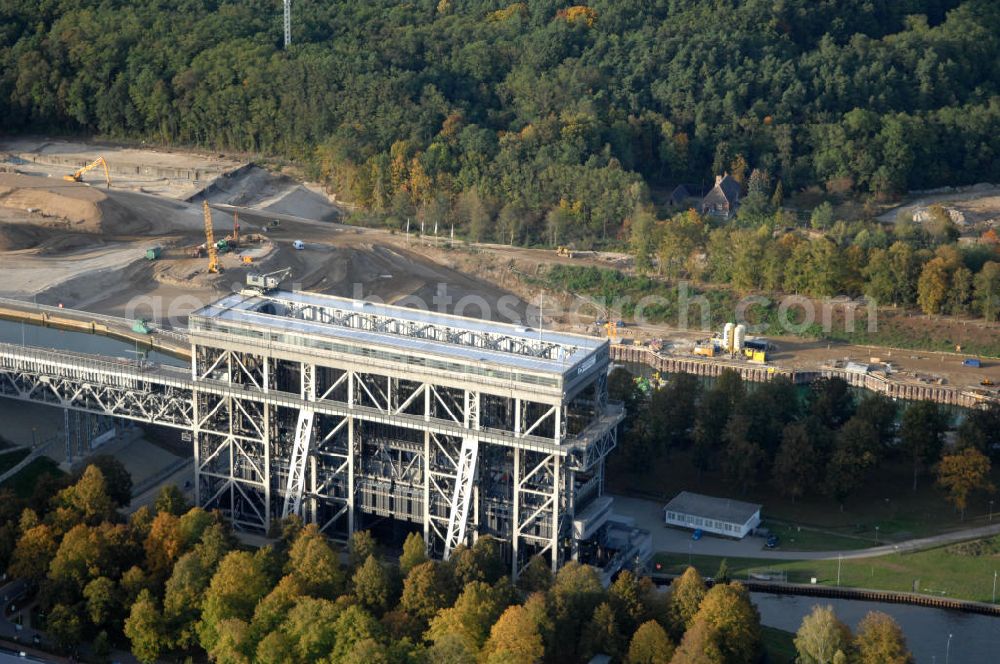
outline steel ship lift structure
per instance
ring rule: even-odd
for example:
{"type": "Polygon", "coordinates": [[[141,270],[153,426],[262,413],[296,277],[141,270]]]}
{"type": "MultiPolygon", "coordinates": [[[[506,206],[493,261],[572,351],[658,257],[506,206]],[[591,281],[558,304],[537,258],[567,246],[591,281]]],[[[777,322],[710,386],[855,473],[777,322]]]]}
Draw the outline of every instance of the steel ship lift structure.
{"type": "Polygon", "coordinates": [[[611,512],[611,498],[604,495],[604,465],[624,412],[607,398],[608,340],[522,327],[305,292],[253,289],[229,295],[193,313],[188,322],[193,361],[188,369],[0,343],[0,396],[39,402],[78,411],[167,426],[191,432],[197,504],[224,512],[238,529],[266,534],[277,520],[295,513],[338,540],[376,521],[391,519],[423,534],[431,553],[447,558],[456,547],[488,534],[504,542],[514,576],[531,555],[545,555],[555,569],[569,558],[593,562],[610,573],[649,556],[649,535],[611,512]]]}

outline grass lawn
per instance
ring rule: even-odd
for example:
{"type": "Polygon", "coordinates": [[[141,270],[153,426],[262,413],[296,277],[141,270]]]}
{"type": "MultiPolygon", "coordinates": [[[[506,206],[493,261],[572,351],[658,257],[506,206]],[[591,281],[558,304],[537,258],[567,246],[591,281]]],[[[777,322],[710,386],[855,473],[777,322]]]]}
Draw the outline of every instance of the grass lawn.
{"type": "MultiPolygon", "coordinates": [[[[874,545],[876,525],[880,543],[899,541],[988,524],[989,499],[977,493],[972,496],[964,519],[946,502],[942,493],[934,488],[933,478],[927,475],[921,476],[916,493],[912,489],[912,466],[901,460],[889,460],[873,474],[869,482],[848,499],[843,508],[821,495],[793,502],[779,493],[768,477],[762,477],[758,487],[744,494],[726,482],[719,470],[700,473],[691,465],[689,452],[673,452],[668,458],[655,459],[637,471],[628,468],[623,454],[610,455],[608,462],[608,491],[642,496],[666,502],[682,490],[686,490],[763,504],[762,516],[770,525],[784,525],[790,529],[778,530],[786,549],[810,550],[827,549],[856,549],[874,545]],[[821,530],[807,534],[806,528],[821,530]]],[[[992,483],[1000,486],[1000,463],[992,472],[992,483]]],[[[1000,500],[996,506],[1000,520],[1000,500]]]]}
{"type": "Polygon", "coordinates": [[[12,468],[22,461],[30,452],[27,448],[20,450],[11,452],[7,454],[0,455],[0,473],[4,473],[12,468]]]}
{"type": "Polygon", "coordinates": [[[59,469],[58,464],[47,456],[42,456],[35,459],[19,472],[5,482],[2,486],[13,490],[20,498],[30,498],[40,477],[44,475],[64,475],[63,471],[59,469]]]}
{"type": "Polygon", "coordinates": [[[788,551],[845,551],[872,547],[872,540],[862,536],[854,536],[794,525],[789,523],[766,520],[762,525],[779,537],[781,550],[788,551]]]}
{"type": "MultiPolygon", "coordinates": [[[[904,553],[864,559],[845,559],[841,561],[841,585],[908,592],[913,591],[915,582],[918,592],[945,597],[990,602],[993,588],[994,571],[1000,569],[1000,535],[987,539],[951,545],[914,553],[904,553]]],[[[819,560],[785,561],[755,558],[727,558],[733,579],[746,579],[750,571],[781,570],[786,572],[788,581],[794,583],[808,583],[815,576],[819,585],[837,585],[838,560],[819,560]]],[[[654,558],[667,573],[681,573],[688,565],[688,555],[659,553],[654,558]]],[[[721,561],[720,556],[696,556],[690,560],[703,576],[715,575],[721,561]]]]}
{"type": "Polygon", "coordinates": [[[795,634],[771,627],[762,626],[762,639],[767,664],[795,664],[797,653],[793,641],[795,634]]]}

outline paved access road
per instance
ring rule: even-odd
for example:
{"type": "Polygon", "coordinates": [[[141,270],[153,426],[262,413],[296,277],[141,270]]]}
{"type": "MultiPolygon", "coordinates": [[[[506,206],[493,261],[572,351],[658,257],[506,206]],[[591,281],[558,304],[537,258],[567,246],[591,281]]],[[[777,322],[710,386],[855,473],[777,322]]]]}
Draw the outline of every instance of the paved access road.
{"type": "Polygon", "coordinates": [[[814,560],[843,558],[849,559],[873,557],[891,554],[901,551],[910,552],[956,542],[1000,534],[1000,523],[864,549],[843,551],[787,551],[779,549],[769,550],[764,547],[765,541],[760,537],[747,537],[741,540],[732,540],[707,534],[698,541],[692,540],[691,531],[665,526],[662,511],[665,503],[649,500],[615,495],[614,510],[618,514],[634,518],[637,526],[649,530],[652,534],[654,552],[689,553],[695,555],[708,555],[734,558],[738,557],[780,560],[814,560]]]}

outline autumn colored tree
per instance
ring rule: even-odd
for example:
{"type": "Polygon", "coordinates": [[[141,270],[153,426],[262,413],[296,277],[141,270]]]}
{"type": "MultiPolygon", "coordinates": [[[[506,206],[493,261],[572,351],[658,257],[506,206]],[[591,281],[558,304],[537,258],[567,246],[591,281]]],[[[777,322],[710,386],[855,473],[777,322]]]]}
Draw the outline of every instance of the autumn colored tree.
{"type": "Polygon", "coordinates": [[[404,581],[400,607],[417,619],[425,623],[431,619],[440,609],[450,606],[456,595],[447,571],[440,562],[432,560],[412,568],[404,581]]]}
{"type": "Polygon", "coordinates": [[[675,649],[666,632],[658,622],[651,620],[640,625],[633,635],[628,649],[625,661],[629,664],[669,664],[674,654],[675,649]]]}
{"type": "Polygon", "coordinates": [[[154,503],[154,510],[158,513],[165,512],[179,517],[190,509],[190,506],[177,486],[172,484],[167,484],[162,486],[154,503]]]}
{"type": "Polygon", "coordinates": [[[904,635],[901,628],[891,616],[881,612],[871,611],[858,624],[854,644],[856,651],[856,663],[861,664],[913,664],[913,657],[907,647],[904,635]]]}
{"type": "Polygon", "coordinates": [[[723,638],[719,630],[704,618],[696,618],[684,633],[682,638],[670,661],[671,664],[731,664],[723,648],[723,638]]]}
{"type": "Polygon", "coordinates": [[[80,522],[93,525],[112,518],[115,512],[115,505],[108,492],[105,477],[97,465],[88,465],[76,483],[59,492],[54,501],[55,508],[52,521],[63,531],[80,522]]]}
{"type": "Polygon", "coordinates": [[[975,276],[973,281],[975,306],[986,321],[996,321],[1000,315],[1000,261],[987,261],[975,276]]]}
{"type": "Polygon", "coordinates": [[[303,596],[298,598],[284,621],[282,629],[288,637],[292,649],[291,653],[286,653],[285,657],[301,663],[316,662],[329,655],[337,644],[338,638],[337,622],[344,610],[332,600],[303,596]]]}
{"type": "Polygon", "coordinates": [[[131,608],[129,616],[125,621],[124,632],[130,643],[132,652],[143,664],[153,664],[167,648],[169,640],[164,632],[164,627],[161,614],[151,593],[147,590],[143,590],[131,608]]]}
{"type": "MultiPolygon", "coordinates": [[[[352,533],[348,548],[349,560],[349,566],[352,570],[356,570],[360,566],[372,555],[377,555],[377,543],[369,530],[362,530],[352,533]]],[[[318,527],[315,534],[319,537],[323,538],[318,532],[318,527]]]]}
{"type": "Polygon", "coordinates": [[[736,581],[728,584],[717,584],[707,592],[695,617],[695,622],[704,621],[718,634],[720,648],[727,664],[752,664],[759,657],[761,645],[760,617],[756,607],[751,603],[749,594],[744,586],[736,581]]]}
{"type": "Polygon", "coordinates": [[[107,495],[116,507],[128,506],[131,501],[133,484],[131,476],[122,462],[114,456],[103,454],[99,454],[90,458],[87,464],[95,466],[100,469],[104,478],[107,495]]]}
{"type": "Polygon", "coordinates": [[[431,622],[426,637],[436,644],[455,639],[462,641],[462,650],[476,657],[489,635],[491,627],[514,600],[513,590],[508,580],[502,580],[493,586],[481,581],[472,581],[466,585],[452,608],[443,608],[431,622]]]}
{"type": "Polygon", "coordinates": [[[54,557],[58,548],[54,534],[49,526],[44,524],[40,524],[26,530],[21,536],[13,553],[9,572],[13,577],[25,579],[32,583],[36,584],[44,579],[48,571],[49,564],[54,557]]]}
{"type": "Polygon", "coordinates": [[[145,570],[155,582],[162,583],[169,575],[172,567],[183,551],[184,545],[180,529],[180,518],[168,512],[158,512],[154,518],[148,535],[143,544],[146,555],[145,570]]]}
{"type": "Polygon", "coordinates": [[[84,622],[74,607],[56,603],[49,612],[46,621],[46,631],[60,650],[67,652],[79,646],[83,637],[84,622]]]}
{"type": "Polygon", "coordinates": [[[489,584],[494,583],[502,577],[507,569],[501,554],[499,541],[489,535],[478,538],[471,548],[463,546],[458,547],[452,554],[453,571],[457,584],[463,585],[476,580],[484,581],[489,584]]]}
{"type": "Polygon", "coordinates": [[[419,533],[412,532],[407,535],[403,544],[402,551],[399,561],[399,566],[400,572],[404,577],[414,567],[427,561],[428,559],[426,548],[426,544],[423,538],[419,533]]]}
{"type": "Polygon", "coordinates": [[[86,614],[92,624],[98,628],[105,627],[112,628],[121,621],[122,606],[119,589],[116,583],[111,579],[105,576],[99,576],[87,583],[83,590],[83,596],[86,602],[86,614]]]}
{"type": "Polygon", "coordinates": [[[218,627],[218,638],[212,649],[208,653],[210,659],[218,664],[251,664],[253,652],[250,637],[250,628],[246,621],[236,618],[229,618],[221,621],[218,627]]]}
{"type": "Polygon", "coordinates": [[[647,577],[640,578],[629,570],[623,570],[608,589],[608,598],[615,615],[618,624],[624,634],[632,634],[640,623],[655,617],[655,607],[651,606],[647,601],[656,594],[655,586],[651,580],[647,577]]]}
{"type": "Polygon", "coordinates": [[[694,566],[689,566],[681,575],[673,581],[670,587],[670,598],[668,610],[672,633],[679,636],[689,629],[696,615],[707,592],[707,588],[703,579],[694,566]]]}
{"type": "Polygon", "coordinates": [[[357,569],[352,578],[354,593],[361,605],[375,615],[380,616],[388,610],[394,603],[398,594],[397,587],[397,581],[390,570],[376,559],[374,555],[369,555],[368,559],[357,569]]]}
{"type": "Polygon", "coordinates": [[[595,610],[593,615],[584,630],[582,648],[588,660],[595,655],[602,654],[610,655],[614,659],[618,659],[623,649],[623,642],[624,638],[616,618],[615,613],[608,602],[602,602],[595,610]]]}
{"type": "Polygon", "coordinates": [[[517,580],[516,585],[519,590],[526,595],[538,591],[544,592],[550,588],[553,581],[553,577],[550,564],[544,557],[536,555],[532,557],[519,573],[517,580]]]}
{"type": "Polygon", "coordinates": [[[572,561],[563,566],[558,572],[549,593],[549,598],[553,612],[554,628],[562,646],[553,654],[559,662],[575,662],[580,660],[584,654],[582,640],[584,629],[598,605],[606,600],[606,593],[594,568],[572,561]]]}
{"type": "Polygon", "coordinates": [[[195,628],[206,591],[217,566],[229,549],[229,543],[220,524],[216,524],[204,531],[201,542],[190,551],[181,556],[175,564],[164,589],[163,612],[164,621],[173,640],[172,645],[175,649],[188,650],[197,644],[197,634],[195,628]]]}
{"type": "Polygon", "coordinates": [[[630,247],[635,260],[636,269],[642,272],[648,271],[652,266],[652,256],[656,241],[655,234],[656,218],[651,210],[645,208],[634,211],[628,221],[630,247]]]}
{"type": "Polygon", "coordinates": [[[992,464],[987,456],[973,447],[967,447],[955,453],[942,456],[938,465],[937,480],[938,486],[947,492],[947,498],[960,512],[961,518],[964,519],[964,513],[968,505],[968,497],[974,490],[991,492],[996,489],[989,479],[992,464]]]}
{"type": "Polygon", "coordinates": [[[798,661],[802,664],[833,664],[838,654],[843,657],[851,652],[852,636],[849,628],[837,618],[831,605],[825,607],[816,605],[810,614],[804,617],[800,627],[796,634],[794,642],[798,656],[798,661]]]}
{"type": "Polygon", "coordinates": [[[269,548],[259,550],[254,554],[242,551],[232,551],[223,558],[213,576],[204,598],[201,620],[196,626],[200,644],[205,650],[210,652],[219,638],[218,628],[222,621],[231,618],[249,621],[258,602],[270,591],[273,581],[268,575],[272,553],[269,548]]]}
{"type": "Polygon", "coordinates": [[[543,643],[536,624],[525,607],[518,605],[508,607],[491,628],[489,637],[483,649],[483,661],[487,664],[540,664],[545,654],[543,643]]]}
{"type": "Polygon", "coordinates": [[[330,662],[342,662],[359,642],[382,639],[383,631],[379,623],[373,616],[358,605],[352,605],[346,607],[340,614],[333,626],[336,636],[336,643],[330,655],[330,662]]]}
{"type": "MultiPolygon", "coordinates": [[[[675,279],[684,275],[695,277],[701,273],[692,257],[707,243],[707,231],[705,223],[696,211],[689,210],[675,215],[661,224],[660,237],[656,249],[660,272],[668,278],[675,279]]],[[[650,240],[655,241],[655,236],[651,235],[650,240]]]]}
{"type": "MultiPolygon", "coordinates": [[[[288,555],[287,572],[293,575],[301,582],[305,593],[316,597],[333,598],[343,591],[346,580],[337,554],[315,524],[308,524],[299,534],[292,544],[288,555]]],[[[370,534],[366,537],[359,534],[366,531],[360,531],[354,534],[357,538],[358,551],[367,551],[365,559],[358,561],[358,567],[374,552],[374,542],[369,547],[370,534]]],[[[352,547],[356,543],[352,537],[352,547]]]]}
{"type": "Polygon", "coordinates": [[[921,271],[917,287],[917,301],[921,309],[925,314],[934,315],[942,313],[943,306],[948,296],[950,281],[950,276],[947,264],[944,259],[937,257],[927,262],[921,271]]]}
{"type": "MultiPolygon", "coordinates": [[[[274,587],[256,606],[251,624],[254,639],[260,644],[269,635],[276,632],[291,610],[304,594],[302,584],[294,575],[289,574],[283,577],[274,587]]],[[[272,645],[276,639],[272,639],[272,645]]]]}

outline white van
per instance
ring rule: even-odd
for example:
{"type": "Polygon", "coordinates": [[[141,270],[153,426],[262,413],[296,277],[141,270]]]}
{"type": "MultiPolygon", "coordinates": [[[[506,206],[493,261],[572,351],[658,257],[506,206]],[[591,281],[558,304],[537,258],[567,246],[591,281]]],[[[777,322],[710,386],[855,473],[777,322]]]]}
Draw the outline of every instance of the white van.
{"type": "Polygon", "coordinates": [[[293,243],[293,247],[297,250],[302,250],[305,248],[305,244],[300,240],[295,240],[293,243]]]}

